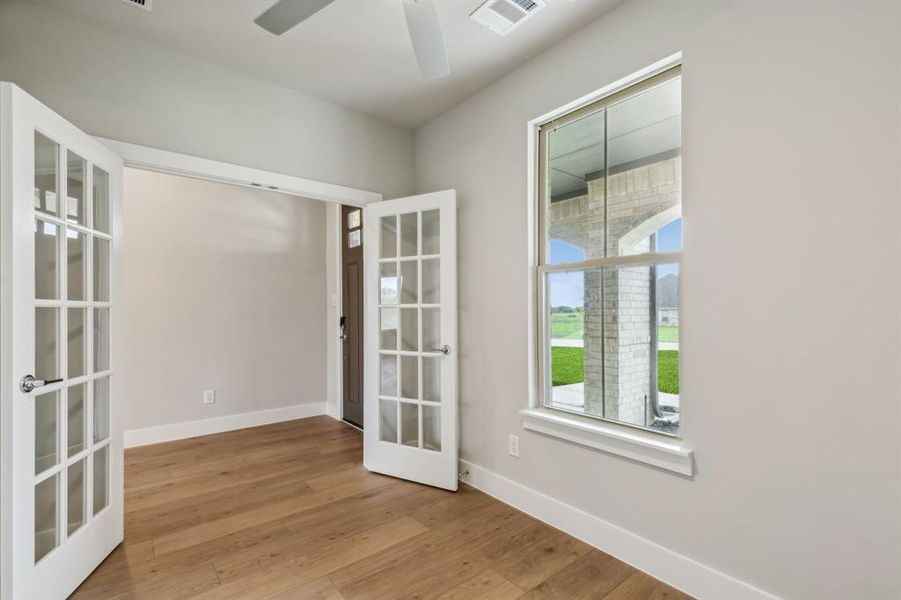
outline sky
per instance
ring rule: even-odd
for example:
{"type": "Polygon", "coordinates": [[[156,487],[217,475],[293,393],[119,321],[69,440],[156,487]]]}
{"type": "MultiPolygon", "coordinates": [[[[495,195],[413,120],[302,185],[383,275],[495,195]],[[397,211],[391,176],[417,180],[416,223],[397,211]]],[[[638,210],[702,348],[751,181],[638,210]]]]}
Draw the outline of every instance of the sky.
{"type": "MultiPolygon", "coordinates": [[[[567,273],[555,273],[550,276],[550,296],[551,306],[565,306],[578,307],[583,306],[583,276],[581,272],[571,272],[567,273]]],[[[657,253],[681,251],[682,245],[682,219],[680,218],[661,228],[657,233],[657,253]]],[[[564,242],[552,240],[550,246],[550,262],[554,264],[580,261],[584,259],[584,253],[577,248],[564,242]]],[[[657,266],[657,275],[658,279],[673,273],[678,274],[678,264],[667,264],[657,266]]]]}

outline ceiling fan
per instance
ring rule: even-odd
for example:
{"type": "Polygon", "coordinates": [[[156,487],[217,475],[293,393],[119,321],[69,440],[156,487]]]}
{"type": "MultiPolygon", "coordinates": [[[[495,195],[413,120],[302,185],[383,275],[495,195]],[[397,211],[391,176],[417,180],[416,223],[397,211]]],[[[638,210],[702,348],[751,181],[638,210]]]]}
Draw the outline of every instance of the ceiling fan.
{"type": "MultiPolygon", "coordinates": [[[[420,0],[405,0],[403,4],[408,29],[421,75],[425,79],[429,80],[441,78],[449,74],[449,67],[444,40],[436,9],[433,3],[420,0]]],[[[255,24],[276,35],[281,35],[332,3],[335,0],[277,0],[271,7],[254,20],[255,24]]]]}

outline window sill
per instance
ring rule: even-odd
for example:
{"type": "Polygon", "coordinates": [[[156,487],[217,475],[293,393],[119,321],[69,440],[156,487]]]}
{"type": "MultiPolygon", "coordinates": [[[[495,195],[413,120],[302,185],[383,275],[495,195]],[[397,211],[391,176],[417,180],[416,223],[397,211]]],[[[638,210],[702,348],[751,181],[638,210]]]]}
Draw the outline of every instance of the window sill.
{"type": "Polygon", "coordinates": [[[523,427],[528,430],[559,438],[574,443],[593,448],[687,476],[692,477],[694,470],[693,451],[683,445],[681,441],[664,439],[651,433],[628,430],[626,428],[552,410],[543,408],[531,408],[519,411],[523,418],[523,427]]]}

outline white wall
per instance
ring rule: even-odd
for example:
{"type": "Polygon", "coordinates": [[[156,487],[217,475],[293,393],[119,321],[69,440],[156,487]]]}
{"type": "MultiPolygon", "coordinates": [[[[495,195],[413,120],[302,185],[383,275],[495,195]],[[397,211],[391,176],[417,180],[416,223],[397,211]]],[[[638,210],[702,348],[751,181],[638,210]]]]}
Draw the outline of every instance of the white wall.
{"type": "Polygon", "coordinates": [[[413,135],[385,121],[291,90],[83,21],[29,0],[0,0],[0,80],[12,81],[87,132],[94,135],[383,193],[388,197],[409,194],[413,188],[413,135]]]}
{"type": "Polygon", "coordinates": [[[126,168],[124,182],[125,241],[124,246],[124,339],[123,362],[126,375],[125,426],[128,430],[325,401],[326,391],[326,203],[289,195],[126,168]],[[217,390],[216,404],[202,405],[203,389],[217,390]]]}
{"type": "Polygon", "coordinates": [[[416,140],[417,188],[422,192],[454,187],[459,192],[461,445],[464,459],[580,508],[764,590],[790,598],[896,598],[901,596],[901,462],[899,382],[899,258],[901,126],[899,79],[900,3],[627,2],[421,129],[416,140]],[[697,473],[692,480],[522,430],[517,411],[527,405],[526,122],[680,50],[684,53],[684,211],[685,225],[682,407],[684,439],[696,451],[697,473]],[[507,456],[507,433],[521,434],[521,459],[507,456]]]}

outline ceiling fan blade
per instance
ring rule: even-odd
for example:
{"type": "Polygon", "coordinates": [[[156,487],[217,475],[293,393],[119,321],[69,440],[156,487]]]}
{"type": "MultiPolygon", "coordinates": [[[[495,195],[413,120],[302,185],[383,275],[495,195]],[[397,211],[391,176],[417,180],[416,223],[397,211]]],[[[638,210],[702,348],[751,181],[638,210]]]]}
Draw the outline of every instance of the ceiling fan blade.
{"type": "Polygon", "coordinates": [[[406,1],[404,5],[406,19],[413,47],[422,77],[429,80],[447,76],[450,72],[444,39],[435,6],[431,2],[413,1],[406,1]]]}
{"type": "Polygon", "coordinates": [[[255,23],[264,29],[276,35],[281,35],[291,29],[335,0],[278,0],[267,10],[255,19],[255,23]]]}

